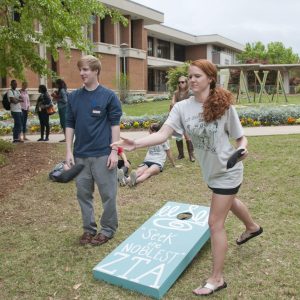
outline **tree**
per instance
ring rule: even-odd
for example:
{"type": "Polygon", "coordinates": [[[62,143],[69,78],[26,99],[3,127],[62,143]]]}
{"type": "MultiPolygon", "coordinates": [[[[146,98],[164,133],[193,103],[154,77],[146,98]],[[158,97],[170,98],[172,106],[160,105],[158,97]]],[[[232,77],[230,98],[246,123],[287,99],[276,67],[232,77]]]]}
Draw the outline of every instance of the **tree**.
{"type": "Polygon", "coordinates": [[[174,91],[177,89],[178,83],[178,79],[180,76],[184,76],[188,77],[188,69],[190,64],[189,62],[185,62],[184,64],[179,66],[175,68],[172,68],[167,71],[167,80],[168,78],[167,84],[170,95],[173,95],[174,91]]]}
{"type": "Polygon", "coordinates": [[[286,49],[282,42],[271,42],[265,47],[262,42],[251,43],[247,43],[244,51],[237,56],[240,63],[252,63],[275,64],[288,64],[299,63],[299,58],[298,54],[293,53],[292,47],[286,49]]]}
{"type": "Polygon", "coordinates": [[[61,48],[66,54],[70,54],[70,47],[73,46],[86,53],[92,53],[93,46],[84,33],[84,28],[93,22],[92,15],[101,17],[110,16],[114,22],[122,22],[123,26],[127,24],[127,20],[118,11],[108,8],[96,0],[0,0],[0,77],[10,76],[16,78],[23,79],[25,67],[41,75],[54,75],[47,65],[48,63],[47,59],[40,57],[38,50],[38,44],[46,45],[47,49],[47,53],[51,54],[55,61],[58,57],[58,49],[61,48]],[[42,30],[37,31],[37,23],[42,30]]]}

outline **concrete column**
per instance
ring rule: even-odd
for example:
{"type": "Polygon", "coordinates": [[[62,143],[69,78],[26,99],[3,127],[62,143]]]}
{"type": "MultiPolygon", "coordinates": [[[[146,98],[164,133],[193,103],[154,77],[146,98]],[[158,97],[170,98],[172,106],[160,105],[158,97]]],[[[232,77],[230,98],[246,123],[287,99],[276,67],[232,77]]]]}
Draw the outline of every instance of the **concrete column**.
{"type": "Polygon", "coordinates": [[[170,60],[174,60],[174,43],[170,42],[170,60]]]}
{"type": "Polygon", "coordinates": [[[208,59],[211,63],[212,61],[213,58],[212,57],[212,52],[213,48],[211,44],[208,44],[207,47],[207,61],[208,59]]]}

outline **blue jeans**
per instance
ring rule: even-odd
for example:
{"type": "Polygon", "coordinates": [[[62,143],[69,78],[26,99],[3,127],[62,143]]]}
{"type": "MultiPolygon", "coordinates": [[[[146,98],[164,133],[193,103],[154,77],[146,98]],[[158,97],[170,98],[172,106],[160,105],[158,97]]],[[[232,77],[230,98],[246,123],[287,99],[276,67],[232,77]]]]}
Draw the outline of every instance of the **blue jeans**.
{"type": "Polygon", "coordinates": [[[22,112],[11,112],[11,114],[14,120],[13,135],[13,140],[19,140],[20,136],[20,134],[22,131],[22,112]]]}
{"type": "Polygon", "coordinates": [[[23,110],[22,108],[22,132],[25,133],[26,133],[27,129],[27,124],[28,114],[28,110],[23,110]]]}
{"type": "Polygon", "coordinates": [[[66,122],[66,112],[67,108],[66,106],[64,107],[58,107],[58,110],[60,121],[61,126],[64,132],[65,132],[66,122]]]}

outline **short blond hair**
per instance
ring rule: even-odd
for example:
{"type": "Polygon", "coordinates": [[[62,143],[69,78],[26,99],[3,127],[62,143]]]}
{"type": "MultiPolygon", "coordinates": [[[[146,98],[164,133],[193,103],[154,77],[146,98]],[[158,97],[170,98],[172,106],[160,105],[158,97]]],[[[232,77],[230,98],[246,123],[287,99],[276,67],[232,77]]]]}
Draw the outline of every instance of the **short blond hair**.
{"type": "Polygon", "coordinates": [[[80,60],[77,63],[78,68],[81,69],[83,65],[88,65],[92,71],[98,71],[98,75],[100,75],[101,68],[101,64],[100,60],[96,57],[91,55],[85,55],[87,56],[82,56],[80,60]]]}

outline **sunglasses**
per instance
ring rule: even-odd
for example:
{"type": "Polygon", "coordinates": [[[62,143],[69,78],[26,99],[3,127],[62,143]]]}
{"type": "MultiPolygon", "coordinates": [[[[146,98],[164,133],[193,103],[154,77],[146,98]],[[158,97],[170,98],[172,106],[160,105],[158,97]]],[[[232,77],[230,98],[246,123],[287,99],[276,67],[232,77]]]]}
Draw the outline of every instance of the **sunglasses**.
{"type": "Polygon", "coordinates": [[[178,84],[183,84],[187,82],[184,81],[178,81],[178,84]]]}

